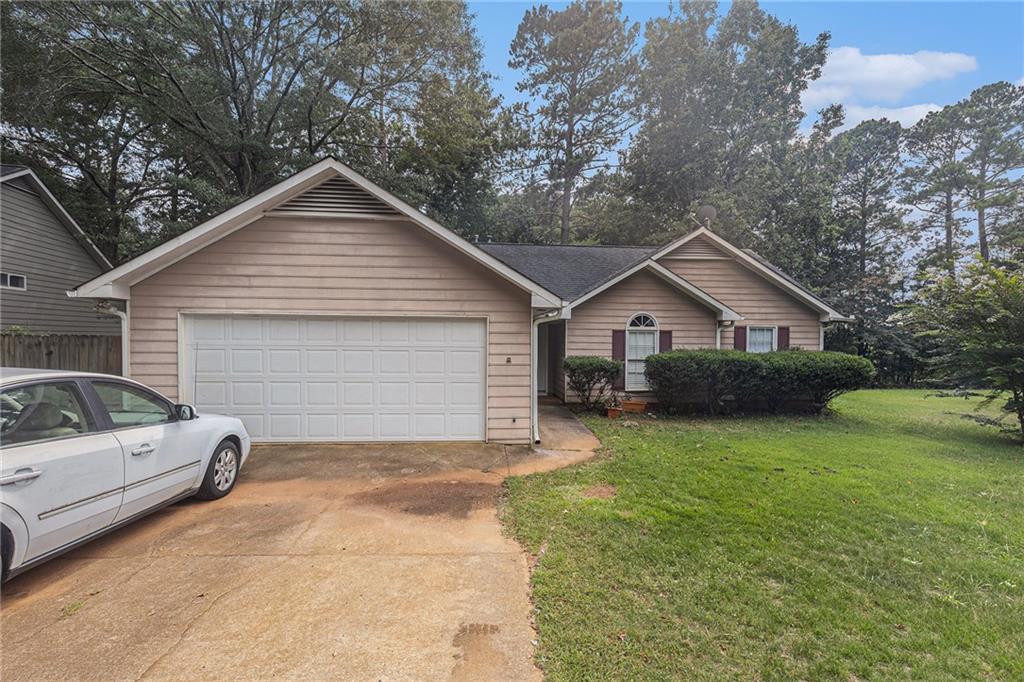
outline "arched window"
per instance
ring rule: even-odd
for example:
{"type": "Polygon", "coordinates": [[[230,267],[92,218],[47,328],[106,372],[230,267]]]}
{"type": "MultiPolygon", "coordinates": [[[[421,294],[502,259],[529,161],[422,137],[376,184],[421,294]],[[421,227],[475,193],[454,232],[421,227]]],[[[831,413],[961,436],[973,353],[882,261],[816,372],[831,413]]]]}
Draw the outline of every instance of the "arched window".
{"type": "Polygon", "coordinates": [[[642,391],[649,389],[644,373],[646,358],[650,355],[658,353],[659,337],[657,320],[652,316],[646,313],[638,313],[629,320],[626,330],[625,379],[625,390],[642,391]]]}

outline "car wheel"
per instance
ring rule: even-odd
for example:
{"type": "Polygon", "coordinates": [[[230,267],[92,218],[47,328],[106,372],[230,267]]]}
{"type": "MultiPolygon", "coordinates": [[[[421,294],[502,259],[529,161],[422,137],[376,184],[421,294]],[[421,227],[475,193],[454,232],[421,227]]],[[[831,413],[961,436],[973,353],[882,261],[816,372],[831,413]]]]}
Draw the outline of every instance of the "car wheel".
{"type": "Polygon", "coordinates": [[[215,450],[210,462],[202,484],[196,494],[199,499],[208,500],[214,500],[226,496],[233,488],[237,480],[241,460],[238,447],[228,439],[220,443],[215,450]]]}

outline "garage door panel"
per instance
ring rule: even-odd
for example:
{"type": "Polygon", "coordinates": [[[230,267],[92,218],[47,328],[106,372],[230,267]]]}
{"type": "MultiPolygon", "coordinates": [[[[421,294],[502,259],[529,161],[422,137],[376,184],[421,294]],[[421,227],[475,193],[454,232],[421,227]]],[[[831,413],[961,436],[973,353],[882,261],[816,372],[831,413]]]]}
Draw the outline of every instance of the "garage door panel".
{"type": "Polygon", "coordinates": [[[261,406],[264,402],[264,384],[261,382],[230,382],[232,404],[236,406],[261,406]]]}
{"type": "Polygon", "coordinates": [[[335,408],[338,406],[338,384],[335,382],[310,382],[306,384],[306,404],[310,406],[321,407],[325,406],[335,408]]]}
{"type": "Polygon", "coordinates": [[[263,357],[263,351],[256,349],[231,349],[229,352],[231,373],[235,375],[242,374],[253,374],[262,375],[264,366],[263,357]]]}
{"type": "Polygon", "coordinates": [[[311,374],[319,374],[336,375],[339,369],[338,356],[338,351],[331,349],[325,350],[305,350],[306,371],[311,374]]]}
{"type": "Polygon", "coordinates": [[[300,441],[305,440],[336,441],[484,439],[486,327],[482,320],[418,319],[372,319],[254,316],[186,317],[186,343],[189,347],[194,400],[200,410],[238,415],[256,440],[300,441]]]}
{"type": "Polygon", "coordinates": [[[336,414],[316,414],[307,416],[307,434],[310,439],[325,439],[334,438],[339,432],[339,423],[340,417],[336,414]]]}
{"type": "Polygon", "coordinates": [[[230,320],[230,337],[232,341],[254,341],[258,342],[262,339],[263,333],[263,321],[259,319],[237,317],[230,320]]]}

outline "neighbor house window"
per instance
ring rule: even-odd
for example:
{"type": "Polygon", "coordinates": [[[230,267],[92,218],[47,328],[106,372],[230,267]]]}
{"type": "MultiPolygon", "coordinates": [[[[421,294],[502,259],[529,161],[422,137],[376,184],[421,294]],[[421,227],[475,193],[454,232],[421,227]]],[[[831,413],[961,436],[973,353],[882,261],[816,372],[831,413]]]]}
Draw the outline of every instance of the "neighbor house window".
{"type": "Polygon", "coordinates": [[[626,335],[626,371],[625,386],[626,390],[645,390],[649,389],[644,373],[646,357],[658,352],[658,323],[653,317],[644,313],[640,313],[631,318],[627,326],[626,335]]]}
{"type": "Polygon", "coordinates": [[[0,273],[0,287],[23,290],[27,290],[27,280],[25,276],[20,274],[0,273]]]}
{"type": "Polygon", "coordinates": [[[748,333],[747,348],[748,352],[760,353],[773,351],[775,348],[775,327],[748,327],[748,333]]]}

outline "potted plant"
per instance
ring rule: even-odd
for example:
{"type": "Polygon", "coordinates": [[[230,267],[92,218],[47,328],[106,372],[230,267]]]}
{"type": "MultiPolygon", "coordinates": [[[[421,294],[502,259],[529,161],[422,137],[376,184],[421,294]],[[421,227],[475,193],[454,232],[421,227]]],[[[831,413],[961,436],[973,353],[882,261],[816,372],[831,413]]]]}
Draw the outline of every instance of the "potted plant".
{"type": "Polygon", "coordinates": [[[613,419],[619,418],[621,416],[622,410],[620,399],[616,391],[611,391],[608,400],[605,405],[607,417],[613,419]]]}
{"type": "Polygon", "coordinates": [[[636,399],[627,393],[621,404],[624,412],[631,413],[641,413],[645,412],[649,401],[642,399],[636,399]]]}

